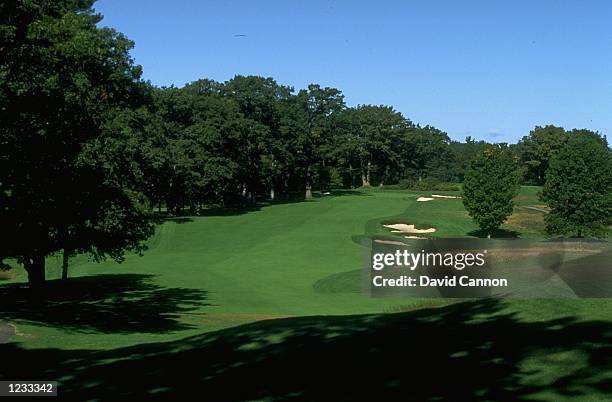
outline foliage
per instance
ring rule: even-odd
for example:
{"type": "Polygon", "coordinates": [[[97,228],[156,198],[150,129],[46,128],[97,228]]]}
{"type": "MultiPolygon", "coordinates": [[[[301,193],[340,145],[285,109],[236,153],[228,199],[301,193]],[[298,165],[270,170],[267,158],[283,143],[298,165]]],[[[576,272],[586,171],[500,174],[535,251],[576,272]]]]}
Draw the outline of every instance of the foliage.
{"type": "Polygon", "coordinates": [[[456,183],[443,182],[435,178],[426,178],[422,180],[415,182],[411,187],[412,189],[420,191],[457,191],[461,190],[461,186],[456,183]]]}
{"type": "Polygon", "coordinates": [[[548,167],[550,159],[555,156],[563,146],[567,140],[568,136],[565,130],[561,127],[557,127],[553,125],[548,125],[543,127],[537,126],[526,136],[521,139],[517,145],[517,149],[520,155],[522,164],[524,171],[523,173],[525,182],[532,184],[541,185],[544,183],[545,174],[548,167]]]}
{"type": "Polygon", "coordinates": [[[490,236],[493,231],[497,229],[513,211],[513,198],[518,194],[518,175],[515,157],[507,148],[492,146],[487,146],[472,159],[468,167],[463,185],[463,203],[469,214],[481,229],[490,236]]]}
{"type": "Polygon", "coordinates": [[[104,159],[104,143],[115,142],[114,135],[105,129],[106,122],[115,119],[122,109],[130,108],[143,101],[145,93],[139,81],[140,69],[128,55],[133,43],[112,29],[96,27],[101,17],[93,13],[90,1],[17,1],[0,3],[0,129],[0,218],[4,232],[10,234],[10,240],[3,243],[0,257],[14,256],[23,261],[28,270],[32,285],[40,285],[44,280],[44,257],[61,249],[74,251],[91,252],[98,257],[109,256],[120,259],[124,251],[129,249],[142,250],[142,242],[151,232],[139,195],[127,186],[130,172],[114,163],[121,159],[115,156],[104,159]]]}
{"type": "Polygon", "coordinates": [[[550,234],[578,236],[605,236],[612,217],[612,155],[605,139],[595,133],[584,130],[576,130],[569,133],[569,139],[562,149],[551,159],[544,186],[541,196],[542,201],[547,203],[551,210],[545,218],[547,232],[550,234]]]}

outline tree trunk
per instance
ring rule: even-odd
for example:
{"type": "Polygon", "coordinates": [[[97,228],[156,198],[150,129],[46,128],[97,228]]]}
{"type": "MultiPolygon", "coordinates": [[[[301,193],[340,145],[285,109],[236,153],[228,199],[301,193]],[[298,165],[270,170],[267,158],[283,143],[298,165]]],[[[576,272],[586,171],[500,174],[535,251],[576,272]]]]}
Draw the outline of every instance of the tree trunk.
{"type": "Polygon", "coordinates": [[[69,259],[70,253],[65,249],[63,250],[62,267],[62,279],[65,280],[68,278],[68,273],[69,259]]]}
{"type": "Polygon", "coordinates": [[[487,235],[487,239],[491,239],[491,235],[489,232],[487,235]]]}
{"type": "Polygon", "coordinates": [[[308,199],[312,199],[312,189],[310,185],[311,184],[307,184],[305,194],[305,198],[308,199]]]}
{"type": "Polygon", "coordinates": [[[32,256],[28,256],[24,258],[24,265],[26,270],[28,274],[28,282],[30,289],[40,289],[44,285],[45,277],[45,257],[42,255],[34,255],[32,256]]]}
{"type": "Polygon", "coordinates": [[[275,192],[274,187],[271,187],[270,192],[270,200],[274,201],[275,199],[275,192]]]}
{"type": "Polygon", "coordinates": [[[311,199],[312,197],[312,187],[309,181],[306,182],[305,198],[307,199],[311,199]]]}
{"type": "Polygon", "coordinates": [[[370,186],[370,184],[367,178],[366,174],[362,174],[362,186],[365,187],[370,186]]]}
{"type": "Polygon", "coordinates": [[[362,173],[362,186],[365,187],[369,187],[370,185],[370,178],[371,162],[369,161],[367,162],[367,166],[365,172],[366,173],[362,173]]]}

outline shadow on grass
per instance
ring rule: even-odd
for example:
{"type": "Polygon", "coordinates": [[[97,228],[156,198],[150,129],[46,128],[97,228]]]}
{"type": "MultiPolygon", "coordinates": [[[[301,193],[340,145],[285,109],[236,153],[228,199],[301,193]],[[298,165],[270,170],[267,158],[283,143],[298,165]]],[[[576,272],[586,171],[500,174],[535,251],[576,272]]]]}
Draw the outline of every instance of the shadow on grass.
{"type": "Polygon", "coordinates": [[[300,203],[310,201],[303,198],[287,197],[280,197],[275,200],[264,200],[233,207],[212,207],[203,209],[193,216],[190,210],[184,210],[182,214],[177,217],[176,215],[158,215],[158,220],[162,221],[166,220],[175,221],[182,219],[188,219],[184,222],[189,222],[193,220],[189,216],[207,217],[214,216],[234,216],[243,215],[252,212],[259,211],[268,206],[272,205],[276,205],[300,203]]]}
{"type": "Polygon", "coordinates": [[[372,196],[372,194],[363,191],[355,190],[346,190],[339,189],[335,190],[331,190],[330,195],[335,197],[342,196],[372,196]]]}
{"type": "Polygon", "coordinates": [[[611,391],[612,381],[608,374],[612,368],[612,324],[608,322],[587,322],[572,318],[523,323],[515,314],[503,310],[503,302],[491,299],[419,311],[378,315],[306,317],[263,321],[171,342],[142,345],[108,351],[28,350],[13,344],[0,346],[4,364],[0,367],[0,379],[25,378],[59,380],[62,398],[76,400],[121,397],[128,400],[159,399],[189,400],[195,395],[220,400],[485,400],[526,400],[538,396],[550,400],[600,398],[611,391]]]}
{"type": "Polygon", "coordinates": [[[273,200],[258,200],[257,202],[249,203],[234,207],[213,207],[203,209],[194,215],[189,209],[184,209],[179,215],[155,212],[155,219],[157,223],[162,223],[165,221],[173,221],[179,223],[185,223],[193,221],[190,216],[233,216],[246,214],[250,212],[259,211],[267,206],[289,204],[312,202],[314,199],[344,196],[373,196],[370,194],[356,190],[345,190],[340,189],[330,191],[328,195],[323,192],[313,192],[313,199],[305,199],[303,195],[298,195],[292,194],[288,196],[280,196],[273,200]]]}
{"type": "Polygon", "coordinates": [[[42,291],[34,295],[23,284],[12,284],[0,287],[0,319],[11,320],[25,320],[36,324],[64,329],[71,331],[99,333],[153,333],[177,331],[191,328],[177,320],[180,313],[188,312],[205,305],[206,292],[198,289],[172,288],[162,288],[151,282],[153,275],[131,274],[111,274],[72,278],[66,281],[58,280],[48,281],[42,291]]]}
{"type": "Polygon", "coordinates": [[[474,230],[467,233],[466,235],[481,238],[486,238],[490,232],[492,238],[520,238],[520,233],[516,231],[512,230],[501,229],[497,229],[491,232],[483,231],[485,230],[477,229],[479,230],[474,230]]]}
{"type": "Polygon", "coordinates": [[[160,220],[160,223],[165,222],[173,222],[179,224],[183,224],[193,222],[193,219],[190,217],[167,217],[160,220]]]}
{"type": "Polygon", "coordinates": [[[313,290],[318,293],[328,294],[331,293],[360,293],[361,291],[362,270],[360,269],[332,274],[316,281],[313,285],[313,290]]]}

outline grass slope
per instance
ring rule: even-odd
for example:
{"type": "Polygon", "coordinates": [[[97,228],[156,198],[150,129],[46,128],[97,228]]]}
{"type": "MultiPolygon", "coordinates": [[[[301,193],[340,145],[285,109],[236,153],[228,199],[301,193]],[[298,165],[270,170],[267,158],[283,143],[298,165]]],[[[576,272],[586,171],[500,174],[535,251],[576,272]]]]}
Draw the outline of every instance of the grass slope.
{"type": "MultiPolygon", "coordinates": [[[[401,222],[437,228],[436,236],[478,236],[478,232],[458,200],[415,201],[423,193],[371,190],[360,192],[345,192],[307,202],[269,205],[247,213],[224,213],[170,220],[160,226],[144,257],[129,256],[123,264],[90,262],[82,255],[73,260],[70,282],[51,281],[40,305],[33,305],[22,285],[25,278],[23,271],[0,289],[1,319],[17,326],[17,334],[8,345],[0,345],[0,353],[16,363],[0,370],[0,378],[64,378],[65,389],[77,399],[78,392],[105,392],[100,385],[115,381],[118,392],[140,397],[157,383],[160,398],[199,387],[212,393],[223,388],[230,399],[288,398],[293,395],[309,398],[322,397],[324,388],[337,370],[348,370],[357,383],[370,374],[374,385],[391,398],[399,392],[448,398],[453,393],[470,399],[551,395],[549,386],[555,382],[568,395],[588,395],[611,390],[609,353],[612,304],[609,300],[526,300],[470,302],[447,306],[445,300],[373,299],[362,296],[356,284],[363,261],[363,247],[358,243],[369,236],[394,237],[381,224],[401,222]],[[288,359],[324,367],[319,373],[286,373],[281,363],[288,359]],[[205,362],[201,371],[191,372],[181,361],[205,362]],[[229,385],[245,380],[244,395],[229,385]],[[123,377],[124,370],[142,373],[137,378],[123,377]],[[464,386],[451,377],[474,379],[464,386]],[[443,307],[410,312],[418,307],[443,307]],[[385,364],[379,373],[375,367],[385,364]],[[314,380],[303,380],[309,374],[314,380]]],[[[524,208],[538,205],[536,188],[522,188],[514,214],[501,234],[537,238],[543,212],[524,208]],[[530,213],[531,219],[516,219],[530,213]]],[[[59,277],[59,260],[50,257],[50,277],[59,277]]]]}
{"type": "Polygon", "coordinates": [[[0,378],[60,379],[61,399],[190,400],[196,395],[217,400],[376,400],[504,400],[596,401],[609,399],[612,382],[612,323],[608,321],[585,321],[572,317],[553,318],[531,321],[522,319],[502,301],[491,299],[398,314],[302,317],[263,321],[186,338],[173,342],[155,343],[105,351],[48,349],[24,350],[13,344],[3,347],[2,356],[12,364],[0,367],[0,378]]]}

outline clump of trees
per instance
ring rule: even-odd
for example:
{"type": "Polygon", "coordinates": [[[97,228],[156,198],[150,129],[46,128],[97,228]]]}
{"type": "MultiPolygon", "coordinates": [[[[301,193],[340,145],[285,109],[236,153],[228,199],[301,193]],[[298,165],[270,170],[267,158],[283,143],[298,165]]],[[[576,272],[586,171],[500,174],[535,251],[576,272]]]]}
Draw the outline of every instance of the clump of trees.
{"type": "Polygon", "coordinates": [[[15,257],[25,265],[31,287],[39,287],[45,279],[45,256],[62,250],[66,253],[87,252],[98,258],[111,257],[120,260],[126,250],[143,251],[143,242],[154,229],[147,218],[146,206],[135,185],[130,164],[112,151],[122,147],[123,133],[114,129],[112,122],[126,110],[134,108],[144,99],[139,67],[134,64],[128,53],[133,44],[115,30],[97,27],[100,17],[92,12],[91,1],[64,1],[53,2],[18,1],[1,3],[0,14],[0,219],[4,234],[0,257],[15,257]]]}
{"type": "Polygon", "coordinates": [[[523,182],[536,185],[543,185],[545,176],[550,160],[556,155],[567,141],[569,137],[568,133],[563,128],[552,125],[548,125],[543,127],[537,126],[526,136],[521,139],[517,145],[517,153],[519,154],[523,171],[523,182]]]}
{"type": "Polygon", "coordinates": [[[404,179],[420,180],[427,177],[447,178],[455,160],[448,135],[433,127],[416,125],[389,106],[360,105],[346,108],[342,91],[313,84],[299,91],[279,84],[271,78],[252,76],[237,76],[223,83],[203,79],[179,88],[151,88],[152,103],[126,122],[136,137],[138,167],[142,169],[142,191],[160,209],[164,207],[176,214],[186,208],[195,211],[213,205],[228,207],[241,206],[262,199],[297,196],[311,198],[313,189],[324,190],[334,187],[354,188],[360,186],[392,184],[404,179]]]}

